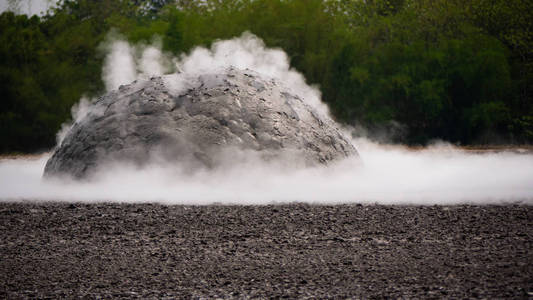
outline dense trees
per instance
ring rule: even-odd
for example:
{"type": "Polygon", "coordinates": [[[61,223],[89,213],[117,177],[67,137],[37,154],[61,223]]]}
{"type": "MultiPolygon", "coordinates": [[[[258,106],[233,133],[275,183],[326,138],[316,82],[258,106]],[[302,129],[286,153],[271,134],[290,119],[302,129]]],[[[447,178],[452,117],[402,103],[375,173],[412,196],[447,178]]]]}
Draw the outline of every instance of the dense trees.
{"type": "Polygon", "coordinates": [[[33,151],[52,147],[55,141],[55,133],[70,116],[70,108],[83,95],[97,95],[102,92],[101,71],[103,56],[99,47],[112,27],[133,42],[149,42],[155,34],[162,38],[164,49],[175,54],[186,52],[198,45],[208,45],[215,40],[234,37],[247,30],[261,37],[268,46],[283,48],[289,55],[293,66],[304,74],[310,83],[319,85],[336,118],[345,123],[383,129],[401,124],[405,134],[397,137],[400,142],[424,143],[432,139],[443,139],[464,144],[492,142],[523,143],[533,141],[533,122],[532,3],[524,0],[371,0],[240,0],[228,1],[160,0],[112,1],[64,0],[51,14],[41,18],[22,16],[7,12],[0,15],[0,133],[3,139],[0,151],[33,151]]]}
{"type": "Polygon", "coordinates": [[[432,1],[429,5],[423,5],[422,1],[405,2],[402,10],[390,5],[391,11],[385,11],[378,6],[376,14],[362,25],[354,26],[355,39],[343,47],[333,60],[334,67],[330,73],[331,78],[326,86],[333,89],[324,96],[333,103],[333,108],[344,121],[357,119],[365,124],[378,125],[394,120],[407,125],[409,130],[408,139],[412,142],[423,142],[434,137],[459,142],[481,142],[485,134],[508,133],[511,120],[511,79],[509,65],[508,49],[496,38],[485,33],[482,28],[476,27],[464,20],[462,9],[447,2],[432,1]],[[338,78],[342,78],[341,83],[334,85],[338,78]]]}

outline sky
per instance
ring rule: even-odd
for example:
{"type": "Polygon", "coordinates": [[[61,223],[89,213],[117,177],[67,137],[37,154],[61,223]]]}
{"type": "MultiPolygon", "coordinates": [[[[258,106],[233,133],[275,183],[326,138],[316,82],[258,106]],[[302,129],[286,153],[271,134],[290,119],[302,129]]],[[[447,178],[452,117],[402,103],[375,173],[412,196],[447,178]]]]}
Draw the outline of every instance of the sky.
{"type": "Polygon", "coordinates": [[[12,1],[4,0],[0,0],[0,12],[4,12],[9,9],[15,9],[17,13],[31,15],[43,15],[46,10],[51,7],[55,3],[59,0],[18,0],[12,1]]]}

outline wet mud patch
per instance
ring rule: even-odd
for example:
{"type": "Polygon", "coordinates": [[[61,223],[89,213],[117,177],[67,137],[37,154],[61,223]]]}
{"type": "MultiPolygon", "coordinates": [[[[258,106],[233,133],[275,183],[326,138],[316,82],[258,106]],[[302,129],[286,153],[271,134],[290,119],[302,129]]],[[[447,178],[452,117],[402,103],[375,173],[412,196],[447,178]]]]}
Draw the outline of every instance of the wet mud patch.
{"type": "Polygon", "coordinates": [[[300,298],[313,297],[368,298],[372,297],[441,298],[530,298],[533,294],[533,223],[533,208],[529,206],[421,206],[345,205],[331,206],[296,204],[261,206],[169,206],[153,204],[0,203],[0,298],[67,298],[79,297],[102,298],[208,298],[217,297],[228,298],[279,297],[300,298]]]}

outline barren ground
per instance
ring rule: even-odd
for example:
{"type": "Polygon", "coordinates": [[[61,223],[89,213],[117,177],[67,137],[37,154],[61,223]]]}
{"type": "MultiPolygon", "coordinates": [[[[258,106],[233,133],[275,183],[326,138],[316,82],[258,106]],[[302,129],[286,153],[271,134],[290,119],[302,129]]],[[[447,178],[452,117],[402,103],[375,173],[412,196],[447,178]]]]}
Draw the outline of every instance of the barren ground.
{"type": "Polygon", "coordinates": [[[168,206],[154,204],[110,204],[0,203],[0,298],[134,298],[214,298],[316,297],[355,298],[395,297],[416,298],[533,298],[533,206],[366,206],[350,205],[328,206],[296,204],[271,206],[168,206]]]}

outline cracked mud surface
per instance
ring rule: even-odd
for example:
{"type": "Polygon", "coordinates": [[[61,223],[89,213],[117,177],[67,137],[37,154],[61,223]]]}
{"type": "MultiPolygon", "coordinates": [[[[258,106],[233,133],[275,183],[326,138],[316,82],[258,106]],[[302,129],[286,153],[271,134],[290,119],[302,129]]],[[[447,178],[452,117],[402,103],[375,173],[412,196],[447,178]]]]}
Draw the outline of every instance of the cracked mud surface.
{"type": "Polygon", "coordinates": [[[101,298],[215,298],[315,297],[356,298],[395,297],[418,298],[531,298],[533,294],[533,206],[359,206],[355,205],[321,206],[298,204],[271,206],[169,206],[153,204],[114,204],[0,203],[0,298],[69,298],[78,297],[101,298]]]}

